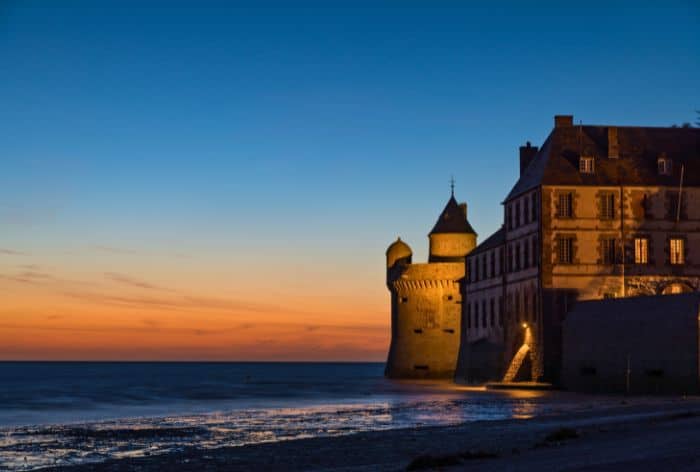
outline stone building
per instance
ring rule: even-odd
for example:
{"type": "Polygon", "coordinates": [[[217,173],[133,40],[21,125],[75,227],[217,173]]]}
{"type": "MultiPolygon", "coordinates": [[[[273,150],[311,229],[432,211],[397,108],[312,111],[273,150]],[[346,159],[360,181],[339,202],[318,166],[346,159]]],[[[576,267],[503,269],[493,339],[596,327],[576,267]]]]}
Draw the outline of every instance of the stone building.
{"type": "Polygon", "coordinates": [[[562,387],[570,390],[594,392],[700,394],[700,292],[673,295],[663,295],[608,299],[580,302],[568,313],[563,325],[562,387]]]}
{"type": "Polygon", "coordinates": [[[520,177],[504,201],[504,226],[468,254],[464,293],[462,343],[456,378],[462,381],[502,380],[542,380],[558,382],[561,369],[562,345],[562,322],[576,301],[696,291],[700,288],[700,129],[574,125],[572,116],[556,116],[553,130],[540,148],[528,144],[520,148],[520,177]]]}
{"type": "Polygon", "coordinates": [[[462,290],[465,273],[465,257],[476,245],[476,234],[467,220],[467,203],[458,204],[452,195],[429,235],[429,263],[412,263],[412,249],[399,238],[386,251],[387,286],[391,294],[391,314],[392,338],[385,373],[389,378],[453,378],[457,361],[460,341],[462,310],[462,290]]]}

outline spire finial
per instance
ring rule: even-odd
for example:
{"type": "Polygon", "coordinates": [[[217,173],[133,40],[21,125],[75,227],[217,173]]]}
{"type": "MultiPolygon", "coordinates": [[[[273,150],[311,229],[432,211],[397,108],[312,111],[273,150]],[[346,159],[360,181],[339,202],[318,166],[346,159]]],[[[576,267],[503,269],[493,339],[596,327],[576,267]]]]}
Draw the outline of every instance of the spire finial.
{"type": "Polygon", "coordinates": [[[454,197],[454,190],[455,180],[453,176],[451,176],[450,182],[451,192],[451,196],[454,197]]]}

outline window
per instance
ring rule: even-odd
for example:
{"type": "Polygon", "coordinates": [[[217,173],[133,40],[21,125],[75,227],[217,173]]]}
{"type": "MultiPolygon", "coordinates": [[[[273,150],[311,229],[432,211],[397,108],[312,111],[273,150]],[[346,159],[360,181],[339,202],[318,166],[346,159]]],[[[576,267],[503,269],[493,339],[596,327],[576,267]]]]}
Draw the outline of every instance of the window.
{"type": "Polygon", "coordinates": [[[538,194],[535,193],[531,194],[531,221],[535,221],[537,218],[536,204],[537,200],[537,195],[538,194]]]}
{"type": "Polygon", "coordinates": [[[507,263],[508,265],[507,271],[512,273],[513,269],[513,263],[512,259],[513,255],[513,250],[512,245],[509,245],[507,249],[508,253],[507,263]]]}
{"type": "Polygon", "coordinates": [[[501,328],[503,325],[503,297],[501,297],[498,301],[498,324],[501,328]]]}
{"type": "Polygon", "coordinates": [[[507,227],[509,230],[512,229],[512,212],[511,205],[507,205],[506,208],[506,221],[507,227]]]}
{"type": "Polygon", "coordinates": [[[524,224],[528,224],[528,220],[530,215],[529,208],[529,201],[526,196],[523,200],[523,214],[524,224]]]}
{"type": "Polygon", "coordinates": [[[514,310],[517,323],[518,322],[520,322],[520,297],[518,292],[517,291],[514,295],[514,310]]]}
{"type": "Polygon", "coordinates": [[[521,264],[520,253],[520,244],[516,242],[515,249],[514,272],[515,271],[519,271],[520,269],[521,264]]]}
{"type": "Polygon", "coordinates": [[[467,329],[471,329],[471,324],[472,326],[471,319],[471,305],[469,304],[467,304],[466,310],[466,321],[467,329]]]}
{"type": "Polygon", "coordinates": [[[523,268],[527,268],[530,266],[529,255],[529,247],[526,240],[525,242],[524,240],[523,249],[523,256],[524,260],[523,264],[523,268]]]}
{"type": "Polygon", "coordinates": [[[602,264],[614,264],[616,261],[616,242],[615,238],[603,238],[601,241],[601,248],[602,264]]]}
{"type": "Polygon", "coordinates": [[[673,220],[679,220],[687,218],[684,211],[685,209],[683,203],[683,194],[681,194],[677,191],[667,192],[668,204],[668,219],[673,220]]]}
{"type": "Polygon", "coordinates": [[[495,302],[493,298],[491,298],[490,303],[490,313],[489,311],[490,317],[490,326],[495,326],[495,302]]]}
{"type": "Polygon", "coordinates": [[[579,167],[580,173],[590,174],[594,174],[594,158],[589,156],[580,156],[579,167]]]}
{"type": "Polygon", "coordinates": [[[573,196],[571,192],[559,194],[557,213],[557,216],[561,218],[571,218],[573,215],[573,196]]]}
{"type": "Polygon", "coordinates": [[[529,305],[528,294],[526,290],[524,290],[523,293],[523,318],[524,322],[529,320],[529,316],[528,309],[529,305]]]}
{"type": "Polygon", "coordinates": [[[659,175],[672,175],[672,160],[666,157],[664,153],[657,159],[658,171],[659,175]]]}
{"type": "Polygon", "coordinates": [[[478,302],[475,302],[474,305],[473,314],[474,312],[474,325],[477,329],[480,327],[479,322],[479,306],[478,302]]]}
{"type": "Polygon", "coordinates": [[[601,219],[615,219],[615,195],[611,193],[601,195],[601,219]]]}
{"type": "Polygon", "coordinates": [[[482,316],[482,325],[485,329],[488,325],[487,324],[487,317],[486,304],[486,300],[482,300],[481,312],[482,316]]]}
{"type": "Polygon", "coordinates": [[[670,263],[676,265],[680,264],[684,264],[684,240],[679,238],[670,238],[670,263]]]}
{"type": "Polygon", "coordinates": [[[646,219],[653,219],[652,206],[652,202],[650,197],[646,194],[644,194],[641,201],[642,211],[646,219]]]}
{"type": "Polygon", "coordinates": [[[496,275],[496,266],[495,253],[493,250],[490,254],[491,275],[493,277],[497,276],[496,275]]]}
{"type": "Polygon", "coordinates": [[[635,264],[648,264],[648,238],[634,238],[634,244],[635,264]]]}
{"type": "Polygon", "coordinates": [[[573,237],[560,237],[558,241],[558,262],[561,264],[569,264],[573,262],[573,237]]]}
{"type": "Polygon", "coordinates": [[[519,201],[516,201],[515,206],[515,228],[519,227],[521,224],[521,220],[520,205],[519,201]]]}
{"type": "Polygon", "coordinates": [[[537,241],[536,237],[533,237],[531,241],[532,250],[531,251],[532,265],[535,266],[537,265],[537,241]]]}
{"type": "Polygon", "coordinates": [[[485,279],[486,277],[486,263],[485,256],[481,256],[483,257],[480,257],[481,279],[485,279]]]}

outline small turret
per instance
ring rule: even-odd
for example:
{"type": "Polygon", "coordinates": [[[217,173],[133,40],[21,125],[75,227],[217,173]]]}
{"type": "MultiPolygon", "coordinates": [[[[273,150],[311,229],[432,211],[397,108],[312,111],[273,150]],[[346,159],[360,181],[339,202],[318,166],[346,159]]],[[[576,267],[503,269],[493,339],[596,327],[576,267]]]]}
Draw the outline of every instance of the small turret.
{"type": "Polygon", "coordinates": [[[430,243],[430,249],[429,262],[450,262],[463,261],[465,256],[476,246],[476,239],[477,235],[467,219],[467,203],[458,204],[453,193],[429,235],[430,243]]]}
{"type": "Polygon", "coordinates": [[[411,264],[412,255],[412,251],[410,247],[398,237],[396,241],[389,246],[386,252],[387,269],[394,267],[398,263],[411,264]]]}

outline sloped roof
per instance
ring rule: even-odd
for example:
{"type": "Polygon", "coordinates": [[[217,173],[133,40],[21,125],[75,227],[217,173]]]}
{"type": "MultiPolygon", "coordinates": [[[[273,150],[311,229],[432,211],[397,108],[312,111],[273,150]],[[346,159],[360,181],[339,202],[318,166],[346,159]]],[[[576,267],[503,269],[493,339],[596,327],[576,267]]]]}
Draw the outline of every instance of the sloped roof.
{"type": "Polygon", "coordinates": [[[463,210],[452,195],[440,215],[430,234],[445,233],[476,233],[468,221],[466,216],[463,210]]]}
{"type": "Polygon", "coordinates": [[[468,254],[468,257],[472,256],[503,245],[505,242],[505,229],[503,225],[500,228],[486,239],[468,254]]]}
{"type": "Polygon", "coordinates": [[[619,158],[608,158],[608,126],[584,125],[580,126],[565,126],[554,128],[539,151],[504,200],[509,200],[522,193],[541,185],[581,185],[604,186],[624,185],[651,186],[677,186],[680,181],[681,165],[685,166],[683,186],[700,186],[700,128],[621,127],[617,127],[619,158]],[[579,159],[581,155],[595,157],[595,171],[592,175],[579,173],[579,159]],[[662,153],[673,161],[672,175],[658,175],[657,160],[662,153]]]}

